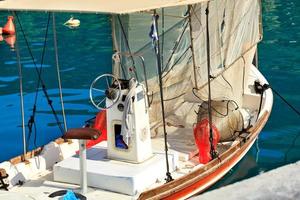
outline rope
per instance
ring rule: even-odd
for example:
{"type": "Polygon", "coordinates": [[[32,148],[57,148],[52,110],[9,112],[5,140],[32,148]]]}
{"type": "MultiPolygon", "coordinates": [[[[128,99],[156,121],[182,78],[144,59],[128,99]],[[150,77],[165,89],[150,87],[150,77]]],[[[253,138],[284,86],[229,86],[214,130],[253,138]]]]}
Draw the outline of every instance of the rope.
{"type": "Polygon", "coordinates": [[[298,110],[290,103],[281,95],[280,94],[280,93],[276,91],[273,87],[271,87],[272,91],[279,97],[280,97],[280,98],[285,104],[286,102],[286,106],[287,104],[300,118],[300,111],[298,110]]]}
{"type": "Polygon", "coordinates": [[[183,57],[183,55],[184,57],[190,48],[191,50],[191,46],[187,47],[183,53],[181,55],[174,63],[168,71],[164,73],[165,74],[161,77],[164,79],[173,69],[177,64],[183,57]]]}
{"type": "Polygon", "coordinates": [[[194,80],[195,84],[195,88],[198,88],[197,73],[197,69],[195,57],[194,45],[193,30],[191,15],[192,16],[191,10],[193,9],[191,4],[190,6],[189,4],[188,8],[187,13],[188,11],[189,27],[190,39],[192,56],[193,66],[194,80]]]}
{"type": "Polygon", "coordinates": [[[66,116],[65,113],[64,104],[62,90],[61,80],[60,73],[60,69],[58,55],[57,37],[56,28],[55,14],[53,12],[52,15],[52,19],[53,25],[52,23],[53,31],[53,36],[54,46],[55,54],[56,66],[58,82],[59,90],[60,99],[62,112],[63,117],[64,129],[66,132],[67,130],[66,116]]]}
{"type": "MultiPolygon", "coordinates": [[[[29,119],[28,124],[29,132],[27,140],[29,146],[29,141],[31,137],[32,131],[32,126],[34,126],[35,139],[34,140],[34,145],[37,149],[36,138],[36,134],[37,134],[36,130],[35,117],[36,111],[37,99],[38,97],[40,84],[41,80],[41,76],[43,68],[44,57],[46,48],[48,34],[48,30],[50,19],[50,12],[48,16],[46,31],[45,34],[43,47],[41,59],[41,65],[39,71],[38,69],[38,73],[41,75],[38,77],[38,81],[37,83],[35,97],[32,114],[29,119]]],[[[36,64],[35,67],[37,67],[36,64]]],[[[28,147],[27,148],[28,150],[28,147]]]]}
{"type": "MultiPolygon", "coordinates": [[[[163,125],[164,135],[164,139],[166,166],[167,171],[166,174],[166,182],[169,182],[173,180],[172,176],[171,175],[169,167],[168,154],[167,134],[166,129],[165,114],[163,94],[162,77],[161,60],[160,55],[159,36],[157,41],[155,39],[154,46],[156,56],[159,79],[160,95],[161,100],[162,116],[163,125]]],[[[158,36],[158,26],[157,24],[158,16],[156,13],[156,10],[154,10],[153,21],[153,23],[156,29],[157,33],[158,36]]]]}
{"type": "MultiPolygon", "coordinates": [[[[222,102],[226,102],[227,100],[226,109],[226,113],[224,114],[222,113],[212,106],[211,107],[212,111],[213,110],[222,117],[224,117],[228,116],[230,108],[229,110],[229,103],[233,103],[235,106],[234,110],[238,110],[239,108],[238,104],[234,100],[230,99],[223,99],[222,102]]],[[[208,104],[209,103],[199,97],[195,92],[194,90],[198,90],[197,88],[193,88],[192,91],[193,95],[197,98],[204,103],[208,104]]],[[[198,106],[202,108],[202,109],[206,110],[206,109],[202,104],[198,106]]],[[[196,112],[197,116],[199,113],[200,112],[196,112]]],[[[233,111],[232,109],[231,111],[233,111]]]]}
{"type": "Polygon", "coordinates": [[[172,52],[169,58],[168,59],[168,60],[165,67],[164,68],[163,72],[167,69],[170,63],[170,62],[174,55],[179,45],[182,40],[184,34],[189,24],[190,23],[186,23],[184,27],[182,32],[181,33],[181,34],[178,39],[175,43],[174,48],[173,46],[172,52]]]}
{"type": "Polygon", "coordinates": [[[161,42],[161,54],[162,66],[164,66],[164,42],[165,36],[164,38],[165,32],[165,15],[164,8],[162,8],[162,32],[161,39],[162,37],[161,42]]]}
{"type": "Polygon", "coordinates": [[[15,34],[17,39],[16,42],[16,54],[18,66],[19,75],[19,79],[20,97],[21,112],[22,120],[22,129],[23,147],[23,152],[24,160],[27,151],[26,138],[25,121],[24,103],[23,94],[23,85],[22,72],[22,68],[20,55],[19,50],[18,39],[17,30],[15,34]]]}
{"type": "Polygon", "coordinates": [[[181,97],[186,94],[185,92],[183,93],[178,95],[174,97],[172,97],[168,99],[164,99],[164,101],[169,101],[174,100],[180,97],[181,97]]]}
{"type": "Polygon", "coordinates": [[[133,70],[136,77],[136,80],[138,80],[138,78],[136,70],[134,58],[133,58],[131,50],[129,44],[128,39],[125,32],[122,22],[119,15],[117,15],[118,20],[121,27],[121,30],[123,35],[125,39],[125,43],[127,47],[128,51],[130,55],[130,59],[131,58],[134,70],[133,70]]]}
{"type": "MultiPolygon", "coordinates": [[[[255,89],[257,93],[261,93],[261,96],[259,109],[257,117],[258,118],[261,109],[262,103],[262,99],[264,91],[270,88],[283,102],[287,105],[300,117],[300,111],[296,108],[282,96],[279,92],[269,85],[267,84],[262,85],[258,82],[255,82],[255,89]]],[[[285,162],[287,162],[287,158],[288,154],[293,147],[295,146],[295,142],[300,135],[300,134],[296,134],[298,135],[294,138],[292,145],[290,146],[285,154],[285,162]]],[[[257,150],[258,148],[257,155],[259,152],[258,143],[257,146],[257,150]]]]}
{"type": "Polygon", "coordinates": [[[264,91],[270,88],[271,88],[274,93],[287,105],[300,117],[300,111],[297,109],[290,103],[278,92],[272,87],[268,84],[261,85],[259,81],[255,81],[254,84],[256,93],[261,94],[260,104],[259,106],[257,118],[258,118],[259,114],[261,110],[262,104],[262,102],[264,91]]]}
{"type": "Polygon", "coordinates": [[[210,62],[210,44],[209,29],[209,25],[208,21],[209,15],[209,2],[207,3],[206,14],[206,23],[207,29],[206,27],[206,32],[207,38],[206,36],[207,41],[206,45],[207,51],[207,70],[208,88],[208,110],[209,124],[210,138],[209,136],[210,146],[210,154],[212,159],[218,157],[215,149],[213,143],[213,136],[212,121],[212,117],[211,94],[211,87],[210,80],[211,76],[210,73],[211,69],[210,62]]]}
{"type": "MultiPolygon", "coordinates": [[[[35,122],[34,117],[35,117],[37,97],[38,95],[39,87],[40,83],[42,86],[42,90],[47,100],[55,119],[58,126],[62,134],[64,133],[64,131],[60,123],[56,112],[52,104],[52,101],[49,96],[47,92],[47,90],[41,75],[42,71],[44,54],[43,56],[42,54],[42,60],[40,69],[38,69],[32,52],[30,48],[29,43],[26,36],[19,18],[16,12],[13,12],[14,15],[19,25],[28,50],[35,67],[38,77],[38,82],[36,90],[35,105],[34,103],[33,111],[28,123],[28,127],[30,132],[32,132],[32,127],[35,122]]],[[[50,18],[50,14],[49,12],[45,39],[44,42],[43,54],[45,53],[45,49],[47,38],[49,24],[50,18]]],[[[31,136],[31,133],[28,135],[31,136]]]]}

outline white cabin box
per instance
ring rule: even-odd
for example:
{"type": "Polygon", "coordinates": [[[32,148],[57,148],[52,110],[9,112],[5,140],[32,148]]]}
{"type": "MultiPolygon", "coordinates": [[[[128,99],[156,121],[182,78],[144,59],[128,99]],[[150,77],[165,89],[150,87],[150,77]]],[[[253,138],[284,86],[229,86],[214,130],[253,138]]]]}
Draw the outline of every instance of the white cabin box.
{"type": "MultiPolygon", "coordinates": [[[[122,120],[124,124],[123,114],[127,111],[125,106],[126,102],[126,98],[130,90],[128,89],[122,89],[121,95],[117,103],[107,110],[107,134],[108,147],[107,151],[109,159],[113,159],[128,162],[136,163],[140,163],[150,158],[152,155],[151,139],[150,130],[148,108],[147,98],[146,93],[142,84],[138,84],[134,89],[133,93],[131,92],[132,97],[128,100],[132,101],[132,113],[127,113],[131,119],[132,128],[129,134],[130,135],[129,140],[127,145],[124,137],[122,141],[121,131],[122,127],[122,120]]],[[[109,103],[110,99],[106,98],[106,102],[109,103]]]]}

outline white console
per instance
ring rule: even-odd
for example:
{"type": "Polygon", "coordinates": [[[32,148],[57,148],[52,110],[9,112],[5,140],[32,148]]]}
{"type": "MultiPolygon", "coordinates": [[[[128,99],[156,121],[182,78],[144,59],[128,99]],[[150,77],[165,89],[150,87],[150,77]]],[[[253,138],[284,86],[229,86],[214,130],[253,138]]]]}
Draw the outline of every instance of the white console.
{"type": "MultiPolygon", "coordinates": [[[[127,83],[123,84],[120,98],[112,107],[107,110],[107,134],[108,147],[107,151],[108,155],[108,158],[127,162],[136,163],[140,163],[148,159],[152,156],[151,138],[150,131],[149,118],[146,92],[142,84],[134,84],[134,87],[130,88],[127,80],[127,83]],[[122,131],[122,126],[126,126],[125,122],[126,120],[130,122],[130,126],[129,131],[122,131]],[[128,133],[127,134],[128,138],[124,137],[124,132],[128,133]],[[129,113],[126,105],[130,105],[129,113]],[[126,96],[130,95],[130,97],[126,96]]],[[[106,98],[106,104],[111,104],[111,100],[108,98],[106,98]]]]}

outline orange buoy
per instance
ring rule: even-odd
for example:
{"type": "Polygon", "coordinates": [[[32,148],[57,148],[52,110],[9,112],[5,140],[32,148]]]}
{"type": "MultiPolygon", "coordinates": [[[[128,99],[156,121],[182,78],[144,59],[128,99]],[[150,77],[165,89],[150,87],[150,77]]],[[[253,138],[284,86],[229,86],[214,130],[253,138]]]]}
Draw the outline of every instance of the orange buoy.
{"type": "Polygon", "coordinates": [[[16,40],[16,36],[14,35],[10,35],[5,37],[4,38],[5,42],[13,49],[14,49],[14,47],[16,40]]]}
{"type": "Polygon", "coordinates": [[[14,35],[15,33],[15,27],[13,21],[14,17],[13,19],[13,16],[8,16],[8,18],[7,22],[3,28],[2,30],[3,34],[10,35],[14,35]]]}
{"type": "MultiPolygon", "coordinates": [[[[210,137],[209,121],[208,119],[204,119],[197,123],[197,124],[194,129],[194,132],[195,142],[198,148],[199,152],[199,162],[203,164],[205,164],[212,160],[211,154],[210,153],[211,147],[209,139],[210,137]]],[[[220,136],[219,132],[215,125],[212,125],[213,135],[213,145],[216,150],[217,144],[219,142],[220,136]]]]}

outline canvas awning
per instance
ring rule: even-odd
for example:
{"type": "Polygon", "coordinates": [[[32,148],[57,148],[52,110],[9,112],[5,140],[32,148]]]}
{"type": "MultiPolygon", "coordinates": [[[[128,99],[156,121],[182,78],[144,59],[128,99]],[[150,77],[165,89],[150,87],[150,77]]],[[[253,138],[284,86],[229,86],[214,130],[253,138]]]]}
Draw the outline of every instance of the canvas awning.
{"type": "Polygon", "coordinates": [[[0,3],[0,10],[9,10],[36,11],[44,11],[67,12],[82,12],[101,13],[122,14],[143,11],[153,9],[192,4],[208,1],[209,0],[110,0],[112,1],[106,0],[2,0],[0,3]]]}

